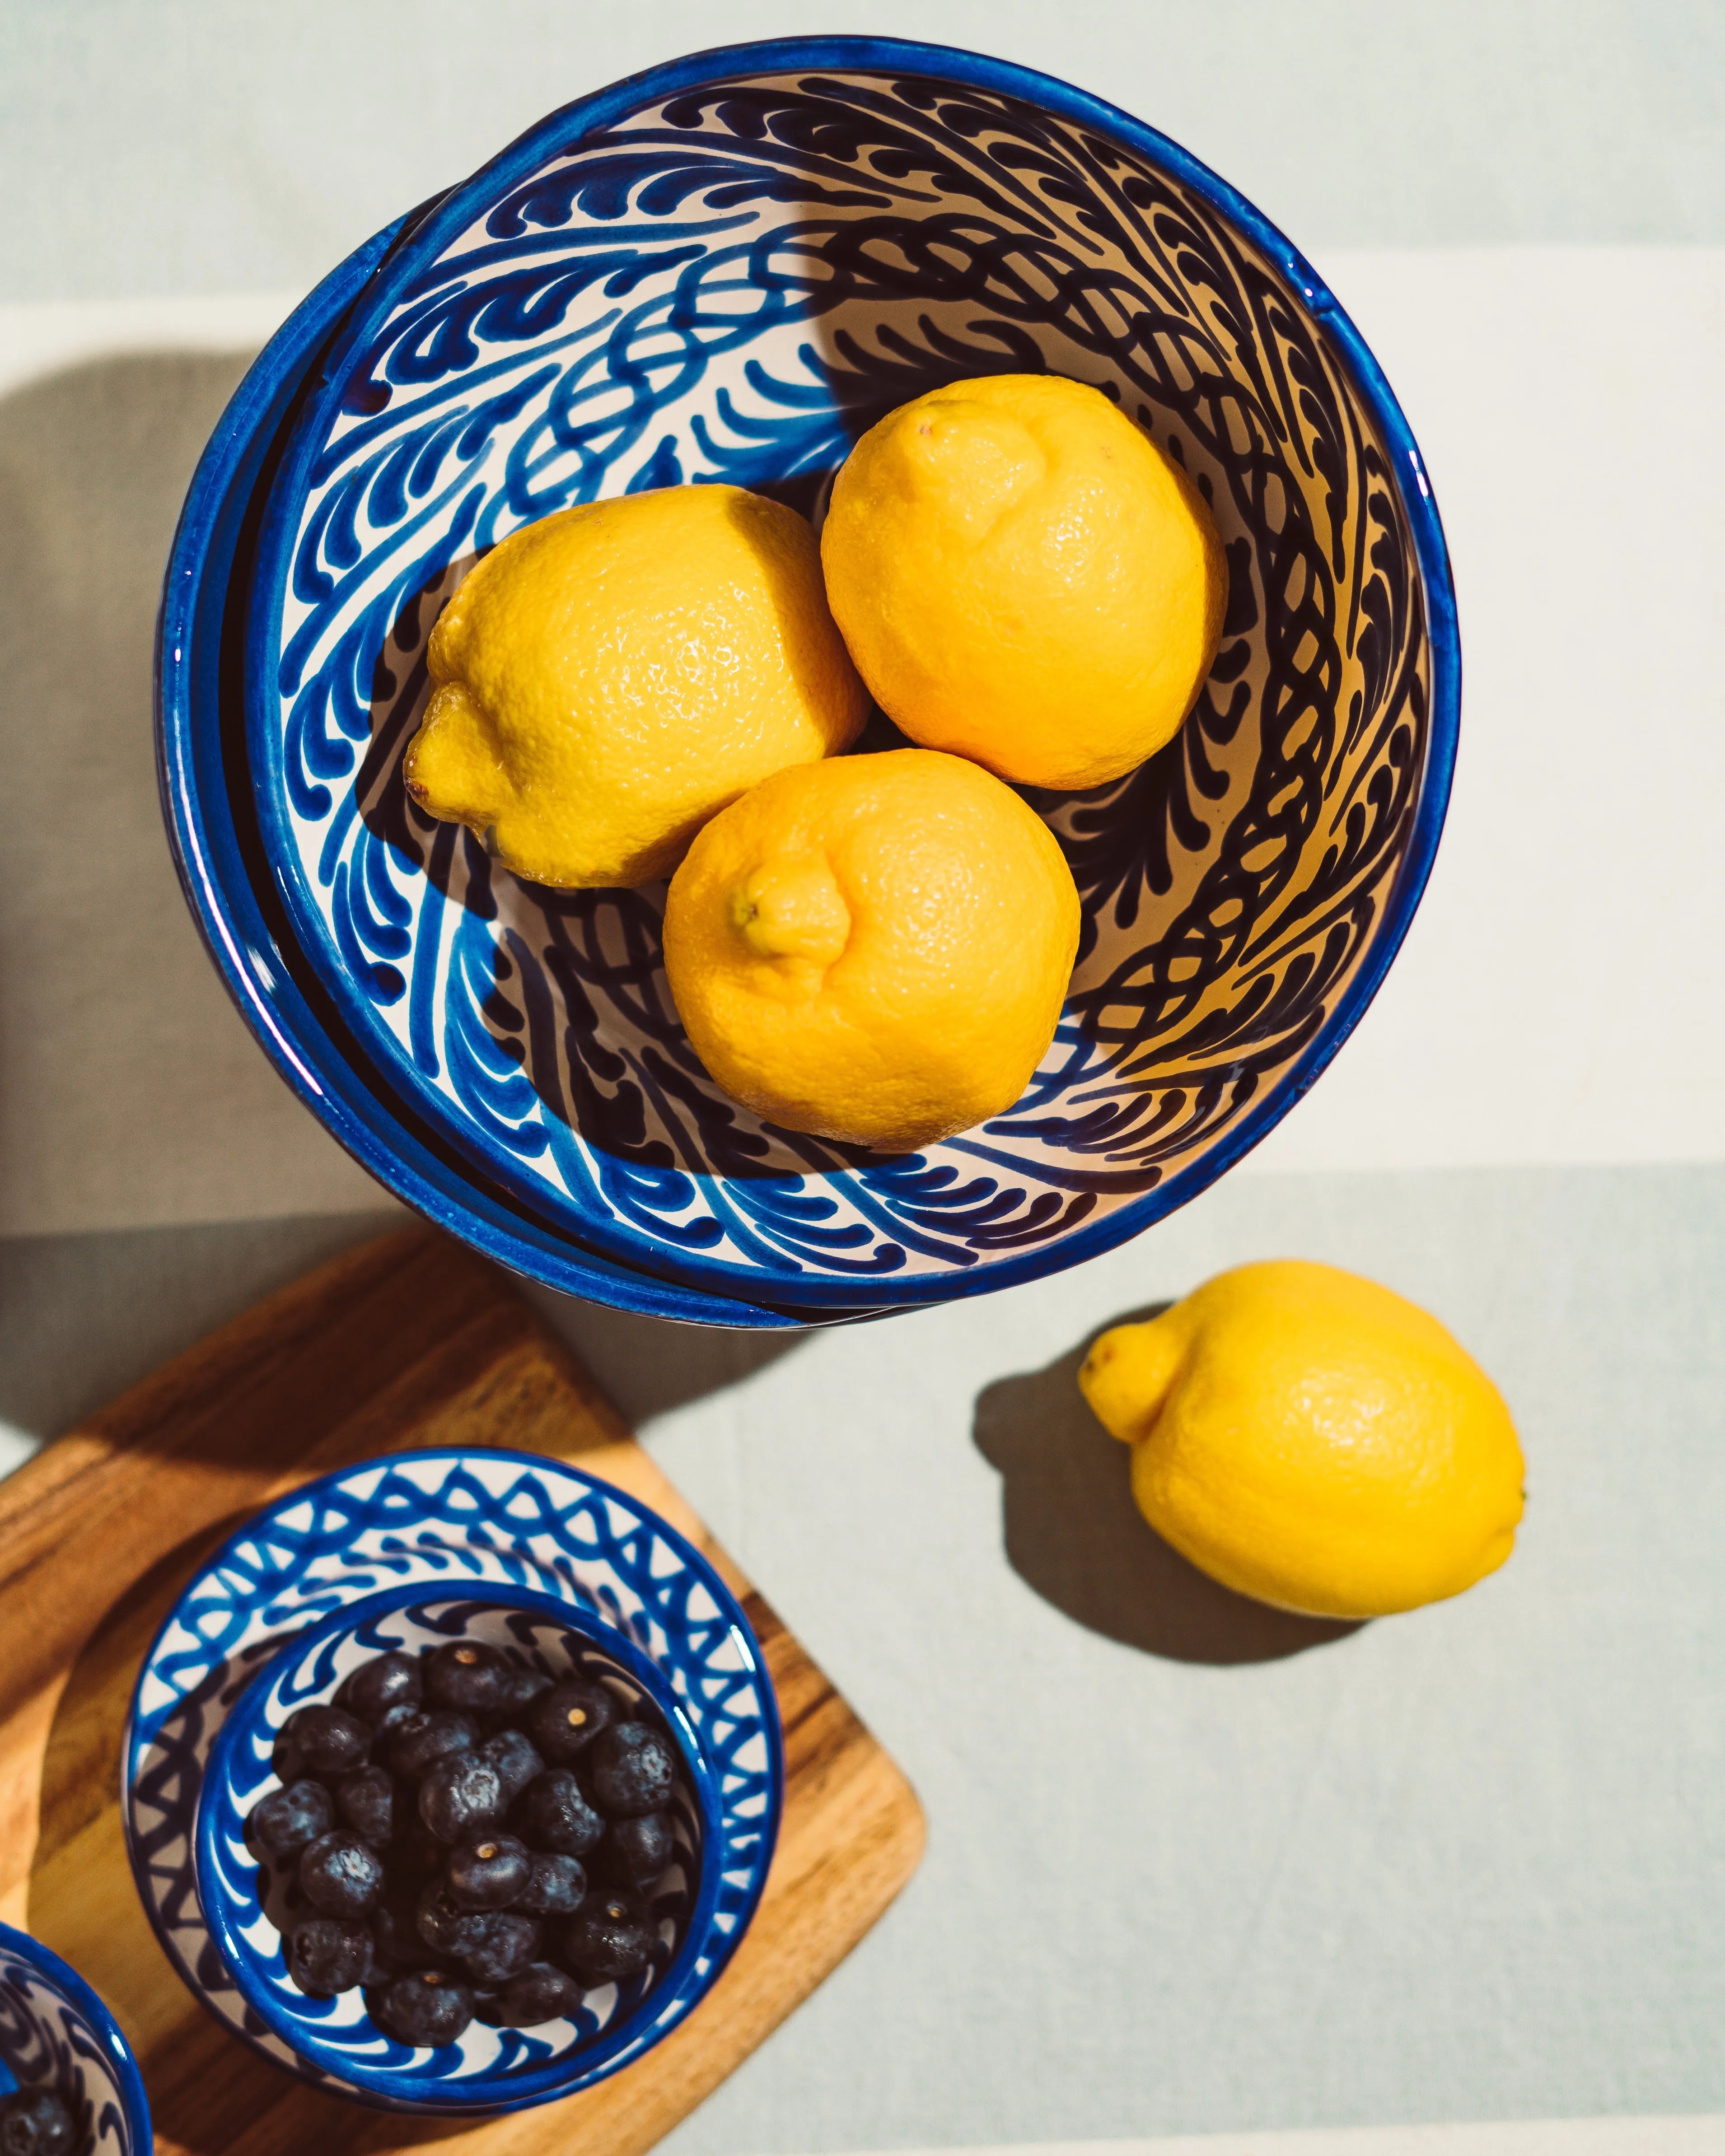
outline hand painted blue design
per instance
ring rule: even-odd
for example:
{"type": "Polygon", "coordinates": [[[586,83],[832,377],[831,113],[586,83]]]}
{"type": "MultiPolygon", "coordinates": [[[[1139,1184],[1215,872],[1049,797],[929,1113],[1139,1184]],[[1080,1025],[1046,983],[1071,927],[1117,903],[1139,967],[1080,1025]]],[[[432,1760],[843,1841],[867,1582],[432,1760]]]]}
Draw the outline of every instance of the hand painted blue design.
{"type": "MultiPolygon", "coordinates": [[[[259,2051],[309,2080],[326,2079],[329,2053],[306,2058],[243,1995],[213,1938],[195,1887],[193,1847],[198,1807],[213,1748],[261,1664],[321,1620],[345,1638],[355,1601],[387,1589],[418,1604],[427,1584],[459,1587],[469,1609],[484,1609],[483,1588],[549,1597],[576,1625],[584,1608],[621,1635],[614,1656],[651,1679],[664,1709],[680,1717],[716,1793],[716,1831],[703,1833],[725,1851],[689,1924],[685,1973],[660,1987],[651,2015],[614,2016],[624,2049],[558,2061],[555,2089],[510,2097],[510,2105],[551,2094],[610,2071],[684,2015],[709,1987],[748,1922],[765,1881],[782,1803],[783,1755],[771,1686],[743,1613],[708,1563],[662,1521],[616,1489],[540,1457],[491,1451],[404,1453],[326,1477],[272,1507],[234,1538],[190,1582],[144,1660],[125,1742],[125,1827],[134,1875],[156,1933],[186,1982],[225,2024],[259,2051]]],[[[367,2099],[410,2108],[433,2099],[417,2088],[404,2097],[367,2086],[367,2099]]],[[[519,2084],[537,2053],[521,2051],[514,2078],[519,2084]]]]}
{"type": "MultiPolygon", "coordinates": [[[[293,1088],[391,1188],[512,1264],[575,1291],[713,1322],[819,1322],[1009,1285],[1111,1248],[1205,1187],[1271,1126],[1315,1079],[1370,999],[1403,937],[1430,869],[1454,762],[1460,674],[1452,592],[1435,503],[1416,448],[1370,352],[1304,259],[1237,194],[1152,130],[1070,88],[1006,64],[890,40],[812,38],[695,56],[632,79],[542,124],[462,188],[418,211],[358,252],[298,312],[249,377],[211,446],[189,500],[165,594],[157,684],[165,803],[186,886],[223,979],[293,1088]],[[514,190],[557,166],[560,152],[592,146],[609,132],[628,144],[678,99],[730,97],[740,80],[761,78],[741,100],[793,102],[798,78],[865,104],[872,72],[886,110],[931,115],[927,131],[949,165],[973,171],[1037,233],[1076,234],[1083,259],[1102,253],[1094,203],[1076,213],[1074,189],[1030,217],[1047,171],[1034,144],[1000,157],[977,115],[1012,99],[1037,118],[1066,159],[1158,175],[1202,228],[1218,234],[1224,264],[1266,280],[1275,297],[1274,327],[1316,331],[1322,395],[1350,415],[1332,442],[1361,439],[1380,459],[1387,536],[1373,539],[1363,595],[1338,613],[1345,664],[1365,681],[1366,629],[1395,629],[1395,578],[1416,619],[1404,648],[1413,652],[1430,718],[1409,765],[1414,798],[1397,834],[1393,860],[1364,887],[1374,913],[1340,971],[1337,983],[1303,1049],[1288,1029],[1291,1060],[1260,1075],[1237,1056],[1217,1072],[1178,1063],[1163,1074],[1167,1097],[1138,1116],[1130,1101],[1063,1099],[1058,1076],[1020,1103],[1076,1125],[1095,1141],[1112,1117],[1127,1158],[1097,1150],[1025,1162],[1026,1141],[972,1132],[934,1155],[964,1180],[981,1164],[1009,1203],[1037,1176],[1058,1194],[1050,1168],[1072,1170],[1092,1207],[1081,1218],[1076,1206],[1058,1234],[1021,1247],[986,1247],[967,1270],[952,1253],[932,1260],[915,1251],[898,1274],[847,1281],[824,1271],[818,1249],[777,1275],[698,1238],[717,1213],[700,1204],[671,1217],[688,1240],[673,1250],[661,1230],[639,1226],[598,1196],[591,1155],[608,1149],[599,1140],[559,1148],[553,1125],[548,1158],[521,1177],[501,1148],[459,1141],[447,1096],[440,1105],[422,1081],[444,1024],[440,984],[425,967],[408,972],[408,993],[394,1007],[356,988],[312,888],[327,890],[373,776],[388,773],[380,731],[313,843],[319,863],[308,863],[302,881],[280,769],[280,722],[257,689],[282,649],[270,627],[270,605],[252,606],[253,705],[248,748],[223,718],[230,693],[218,691],[216,649],[221,624],[245,613],[246,586],[266,601],[269,578],[255,576],[245,536],[263,516],[262,486],[249,509],[247,495],[326,373],[345,381],[377,341],[405,292],[424,300],[436,290],[439,264],[489,243],[500,256],[507,243],[482,234],[485,216],[514,190]],[[544,1193],[573,1156],[578,1205],[544,1193]],[[1396,550],[1388,603],[1373,598],[1386,544],[1396,550]],[[386,1039],[373,1022],[381,1014],[401,1039],[386,1039]]],[[[837,334],[865,352],[884,385],[896,326],[884,320],[793,324],[784,363],[757,349],[709,372],[701,408],[649,431],[629,484],[666,484],[703,470],[697,450],[733,447],[721,403],[734,419],[756,417],[759,394],[751,382],[770,378],[781,385],[764,414],[782,435],[797,414],[786,388],[807,388],[809,370],[800,352],[830,362],[834,379],[850,374],[837,334]]],[[[626,1128],[633,1113],[644,1123],[643,1151],[663,1142],[669,1165],[691,1176],[701,1194],[732,1170],[703,1168],[713,1127],[656,1128],[660,1096],[642,1083],[637,1065],[660,1054],[648,1042],[632,1059],[614,1054],[603,1029],[614,1020],[603,989],[590,1034],[579,1012],[564,1013],[545,973],[538,1002],[519,978],[510,993],[526,1009],[536,1055],[547,1041],[561,1054],[587,1059],[590,1086],[626,1128]]],[[[1171,788],[1167,876],[1154,870],[1157,834],[1114,813],[1108,798],[1063,803],[1054,819],[1068,836],[1122,855],[1124,868],[1080,870],[1081,885],[1114,881],[1137,945],[1154,944],[1161,925],[1153,902],[1185,898],[1194,849],[1171,788]],[[1136,845],[1149,866],[1134,887],[1129,875],[1136,845]]],[[[925,385],[932,353],[947,373],[973,370],[968,323],[990,321],[983,304],[909,309],[900,395],[925,385]]],[[[464,872],[454,833],[429,837],[429,867],[422,867],[418,838],[393,862],[411,892],[416,947],[437,952],[444,915],[454,911],[442,888],[464,872]]],[[[1260,680],[1231,676],[1216,701],[1226,723],[1206,722],[1204,764],[1225,778],[1246,762],[1256,724],[1260,680]]],[[[774,1176],[783,1183],[810,1168],[788,1142],[707,1101],[752,1188],[774,1176]]],[[[788,170],[809,146],[801,121],[737,124],[737,140],[788,170]]],[[[1180,775],[1186,803],[1212,833],[1226,831],[1240,793],[1180,775]]],[[[840,1157],[830,1181],[809,1173],[808,1188],[835,1199],[841,1226],[860,1217],[850,1205],[851,1176],[878,1164],[840,1157]]],[[[1350,675],[1344,758],[1359,742],[1383,762],[1383,744],[1374,742],[1372,708],[1350,675]]],[[[910,202],[922,181],[899,181],[876,164],[850,176],[892,206],[910,202]]],[[[1303,443],[1305,389],[1274,352],[1262,377],[1291,397],[1296,447],[1303,443]]],[[[1295,476],[1312,477],[1321,524],[1332,523],[1322,447],[1301,461],[1289,450],[1295,476]]],[[[1073,1083],[1093,1075],[1083,1034],[1056,1045],[1057,1063],[1073,1083]]],[[[1327,779],[1338,810],[1377,799],[1369,785],[1350,786],[1351,773],[1327,779]]],[[[819,475],[812,470],[773,490],[818,502],[819,475]]],[[[825,376],[809,390],[804,417],[833,402],[825,376]]],[[[1312,829],[1302,843],[1320,865],[1333,834],[1312,829]]],[[[1092,910],[1100,942],[1120,934],[1111,911],[1092,910]]],[[[503,960],[516,932],[506,905],[495,934],[503,960]]],[[[568,1112],[583,1116],[571,1072],[560,1073],[568,1112]]],[[[906,1245],[864,1220],[866,1244],[906,1245]]],[[[1358,521],[1358,473],[1340,511],[1358,521]]],[[[1112,379],[1112,363],[1079,368],[1092,379],[1112,379]]],[[[1332,560],[1365,560],[1361,547],[1331,549],[1332,560]]],[[[830,188],[824,198],[835,217],[843,206],[830,188]]],[[[757,214],[747,206],[726,213],[740,221],[757,214]]],[[[1155,1095],[1141,1066],[1133,1085],[1155,1095]]],[[[655,227],[658,240],[671,238],[668,224],[655,227]]]]}
{"type": "Polygon", "coordinates": [[[1320,1041],[1371,946],[1418,807],[1426,765],[1430,650],[1409,528],[1373,418],[1281,269],[1192,187],[1133,148],[1008,95],[926,76],[814,74],[685,91],[572,142],[547,131],[540,163],[412,270],[303,425],[284,544],[280,718],[259,720],[284,778],[283,850],[306,863],[305,929],[331,942],[367,1041],[418,1074],[426,1108],[474,1164],[567,1233],[694,1282],[798,1300],[922,1300],[1067,1240],[1204,1159],[1320,1041]],[[435,829],[407,803],[396,767],[424,695],[424,639],[465,560],[528,517],[600,493],[691,478],[764,486],[808,509],[858,433],[902,399],[955,374],[1055,367],[1101,382],[1194,473],[1229,536],[1234,598],[1218,665],[1183,735],[1142,771],[1099,796],[1036,798],[1068,850],[1086,903],[1085,952],[1055,1048],[1014,1111],[911,1162],[887,1161],[764,1127],[718,1095],[690,1052],[665,990],[649,896],[538,891],[494,872],[476,839],[435,829]],[[357,746],[369,658],[371,746],[338,804],[328,767],[357,746]]]}
{"type": "Polygon", "coordinates": [[[27,1934],[0,1924],[0,2053],[7,2087],[45,2084],[53,2087],[70,2107],[80,2128],[80,2148],[91,2156],[151,2156],[153,2143],[148,2107],[136,2061],[112,2015],[90,1987],[60,1958],[27,1934]]]}
{"type": "MultiPolygon", "coordinates": [[[[424,209],[388,228],[333,271],[283,326],[250,369],[198,462],[165,578],[154,664],[158,775],[165,820],[185,893],[213,968],[286,1086],[388,1189],[501,1260],[567,1291],[639,1312],[724,1327],[788,1328],[805,1321],[752,1300],[698,1291],[603,1256],[543,1224],[471,1170],[372,1070],[300,950],[261,846],[255,790],[239,724],[240,687],[223,654],[239,652],[248,606],[252,539],[280,428],[291,413],[327,341],[388,250],[425,221],[424,209]]],[[[814,1322],[842,1322],[852,1313],[835,1309],[814,1322]]]]}
{"type": "Polygon", "coordinates": [[[740,1930],[750,1905],[746,1887],[759,1835],[752,1826],[739,1839],[722,1790],[751,1779],[733,1745],[699,1743],[675,1693],[652,1661],[558,1599],[496,1588],[479,1597],[429,1596],[424,1586],[408,1586],[351,1604],[293,1640],[229,1715],[210,1751],[198,1813],[195,1859],[200,1901],[224,1963],[248,2002],[301,2061],[395,2108],[510,2108],[590,2085],[682,2018],[712,1966],[712,1943],[740,1930]],[[666,1948],[666,1961],[649,1974],[589,1992],[574,2020],[518,2035],[475,2024],[459,2042],[427,2056],[388,2037],[367,2017],[357,1996],[314,2001],[292,1984],[278,1938],[256,1936],[259,1902],[278,1929],[290,1917],[287,1881],[261,1866],[244,1842],[244,1820],[258,1797],[275,1783],[270,1753],[276,1732],[298,1705],[329,1697],[347,1671],[370,1655],[398,1647],[411,1650],[460,1635],[515,1647],[554,1676],[576,1671],[624,1693],[636,1717],[658,1721],[682,1750],[691,1783],[678,1808],[680,1856],[653,1897],[666,1948]]]}

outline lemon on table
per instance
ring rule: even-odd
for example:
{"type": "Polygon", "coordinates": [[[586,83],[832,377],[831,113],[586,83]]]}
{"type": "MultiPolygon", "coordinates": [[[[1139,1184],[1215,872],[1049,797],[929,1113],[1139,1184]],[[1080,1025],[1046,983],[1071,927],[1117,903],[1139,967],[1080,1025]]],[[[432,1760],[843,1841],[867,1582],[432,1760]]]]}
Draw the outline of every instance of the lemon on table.
{"type": "Polygon", "coordinates": [[[472,825],[504,865],[531,880],[562,887],[639,886],[669,874],[705,819],[769,773],[845,748],[862,726],[868,701],[826,607],[813,531],[793,510],[732,486],[680,486],[569,508],[518,530],[480,561],[449,602],[431,637],[427,661],[434,690],[403,765],[409,792],[432,816],[472,825]]]}
{"type": "Polygon", "coordinates": [[[917,743],[970,757],[1012,782],[1065,789],[1094,787],[1128,772],[1172,738],[1197,697],[1216,653],[1227,597],[1226,559],[1207,506],[1188,476],[1099,390],[1055,376],[1007,375],[952,383],[892,412],[859,441],[838,476],[820,542],[829,598],[853,658],[881,708],[917,743]]]}
{"type": "Polygon", "coordinates": [[[1133,1495],[1149,1524],[1198,1567],[1240,1593],[1302,1613],[1358,1619],[1401,1611],[1460,1593],[1506,1561],[1523,1509],[1523,1458],[1506,1404],[1491,1381],[1438,1321],[1380,1285],[1324,1265],[1291,1260],[1252,1264],[1219,1275],[1152,1322],[1116,1327],[1097,1339],[1079,1374],[1081,1391],[1106,1428],[1132,1445],[1133,1495]]]}
{"type": "Polygon", "coordinates": [[[1015,793],[974,763],[926,750],[906,750],[840,758],[778,773],[721,813],[698,836],[671,883],[665,922],[665,956],[670,990],[696,1051],[721,1087],[771,1122],[829,1137],[896,1151],[910,1150],[1003,1111],[1019,1096],[1054,1034],[1076,951],[1081,907],[1071,875],[1053,834],[1015,793]]]}

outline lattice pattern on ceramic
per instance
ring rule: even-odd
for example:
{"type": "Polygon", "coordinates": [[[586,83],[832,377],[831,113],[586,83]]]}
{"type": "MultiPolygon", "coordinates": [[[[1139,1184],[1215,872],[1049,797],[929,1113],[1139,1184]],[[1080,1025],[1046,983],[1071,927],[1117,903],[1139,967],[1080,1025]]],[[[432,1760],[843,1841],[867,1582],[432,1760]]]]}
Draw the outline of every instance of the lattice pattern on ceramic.
{"type": "Polygon", "coordinates": [[[607,2072],[691,2009],[747,1924],[763,1885],[777,1827],[782,1768],[772,1691],[742,1611],[712,1569],[658,1517],[612,1486],[546,1459],[491,1450],[404,1454],[359,1466],[314,1484],[265,1511],[197,1574],[171,1613],[141,1670],[124,1745],[124,1824],[134,1876],[157,1935],[186,1982],[223,2023],[279,2064],[312,2079],[321,2077],[247,2005],[213,1942],[197,1893],[192,1844],[210,1747],[242,1692],[286,1636],[377,1590],[422,1582],[475,1589],[487,1582],[556,1595],[597,1613],[662,1671],[716,1783],[722,1831],[711,1947],[630,2051],[605,2063],[607,2072]]]}

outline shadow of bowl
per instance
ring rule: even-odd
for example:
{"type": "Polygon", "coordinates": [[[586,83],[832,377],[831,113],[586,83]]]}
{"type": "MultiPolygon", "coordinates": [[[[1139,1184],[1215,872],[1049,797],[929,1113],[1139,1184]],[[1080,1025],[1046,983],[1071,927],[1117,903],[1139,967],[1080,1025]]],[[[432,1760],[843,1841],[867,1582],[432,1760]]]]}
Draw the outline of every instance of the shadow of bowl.
{"type": "Polygon", "coordinates": [[[1193,1664],[1237,1665],[1281,1659],[1336,1641],[1360,1629],[1358,1622],[1303,1617],[1239,1596],[1199,1571],[1155,1533],[1136,1509],[1130,1483],[1130,1449],[1104,1431],[1079,1391],[1076,1374],[1094,1340],[1110,1326],[1153,1318],[1167,1304],[1123,1312],[1042,1369],[1003,1378],[984,1389],[977,1399],[973,1434],[978,1450],[1003,1479],[1004,1543],[1009,1563],[1034,1592],[1085,1628],[1147,1653],[1193,1664]]]}

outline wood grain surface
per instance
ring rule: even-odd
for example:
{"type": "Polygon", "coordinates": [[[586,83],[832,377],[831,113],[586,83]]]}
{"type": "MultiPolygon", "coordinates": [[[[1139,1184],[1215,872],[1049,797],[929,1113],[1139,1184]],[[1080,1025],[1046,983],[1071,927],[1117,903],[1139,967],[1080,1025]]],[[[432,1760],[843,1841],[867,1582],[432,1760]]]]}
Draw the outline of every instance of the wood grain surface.
{"type": "Polygon", "coordinates": [[[639,1447],[591,1380],[490,1270],[442,1237],[417,1228],[384,1238],[318,1270],[188,1351],[0,1485],[0,1912],[62,1953],[107,1999],[140,2056],[162,2156],[296,2156],[436,2147],[483,2156],[528,2156],[579,2148],[585,2156],[634,2156],[682,2119],[814,1988],[874,1923],[915,1869],[923,1844],[922,1815],[904,1778],[639,1447]],[[121,1733],[141,1656],[195,1566],[258,1507],[311,1477],[369,1454],[444,1445],[516,1446],[570,1459],[650,1504],[705,1552],[740,1598],[762,1646],[784,1725],[788,1776],[783,1828],[762,1902],[742,1945],[707,1999],[655,2050],[596,2088],[493,2121],[428,2122],[382,2113],[299,2083],[249,2053],[197,2005],[154,1940],[126,1864],[118,1804],[121,1733]]]}

